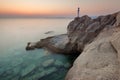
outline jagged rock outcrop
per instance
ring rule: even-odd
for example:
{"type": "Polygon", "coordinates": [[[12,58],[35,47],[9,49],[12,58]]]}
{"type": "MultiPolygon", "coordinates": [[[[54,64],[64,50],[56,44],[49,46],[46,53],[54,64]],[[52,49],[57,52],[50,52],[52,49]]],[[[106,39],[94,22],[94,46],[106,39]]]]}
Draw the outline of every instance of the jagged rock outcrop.
{"type": "Polygon", "coordinates": [[[97,35],[106,27],[108,28],[113,26],[113,25],[116,21],[117,15],[115,14],[111,14],[113,15],[101,16],[95,19],[91,19],[90,17],[86,16],[84,16],[80,18],[78,18],[73,21],[69,24],[67,29],[68,33],[69,41],[71,44],[72,45],[77,44],[78,51],[79,51],[83,50],[85,45],[90,42],[92,42],[97,35]]]}
{"type": "Polygon", "coordinates": [[[67,45],[69,40],[67,34],[61,34],[63,35],[59,35],[50,37],[43,39],[40,40],[40,41],[32,43],[29,42],[26,48],[26,50],[34,50],[36,48],[45,48],[49,50],[50,51],[57,53],[61,53],[66,54],[70,53],[70,50],[68,49],[66,49],[66,43],[67,45]]]}
{"type": "Polygon", "coordinates": [[[34,50],[36,48],[46,48],[54,52],[59,53],[69,54],[70,53],[81,53],[83,50],[86,44],[87,44],[93,41],[96,36],[105,28],[109,28],[114,26],[112,25],[118,25],[118,24],[120,21],[120,20],[116,21],[116,19],[119,19],[118,13],[114,13],[116,14],[112,14],[105,16],[99,16],[98,18],[94,19],[92,19],[86,15],[82,17],[78,18],[80,17],[75,18],[68,26],[67,30],[67,34],[63,35],[59,35],[51,37],[49,37],[45,39],[43,39],[35,43],[29,43],[26,48],[26,50],[34,50]]]}
{"type": "Polygon", "coordinates": [[[99,34],[91,43],[86,45],[82,53],[81,54],[75,61],[72,68],[69,71],[65,79],[66,80],[120,80],[120,26],[119,26],[120,24],[118,16],[120,16],[120,15],[118,12],[117,14],[113,14],[117,16],[116,17],[114,25],[108,28],[109,27],[105,27],[99,34]]]}

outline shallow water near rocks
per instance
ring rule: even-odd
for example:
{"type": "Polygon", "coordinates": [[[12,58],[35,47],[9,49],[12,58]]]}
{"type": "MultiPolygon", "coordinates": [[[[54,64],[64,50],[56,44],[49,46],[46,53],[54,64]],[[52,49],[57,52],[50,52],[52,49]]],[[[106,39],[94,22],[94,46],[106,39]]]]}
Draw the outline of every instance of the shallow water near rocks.
{"type": "Polygon", "coordinates": [[[25,48],[27,44],[27,42],[34,42],[46,37],[61,34],[66,33],[66,28],[71,19],[0,19],[0,80],[64,80],[65,76],[67,72],[71,66],[75,58],[76,57],[71,56],[48,52],[47,50],[41,49],[37,49],[33,51],[26,51],[25,48]],[[54,31],[54,33],[52,34],[43,34],[48,31],[54,31]]]}

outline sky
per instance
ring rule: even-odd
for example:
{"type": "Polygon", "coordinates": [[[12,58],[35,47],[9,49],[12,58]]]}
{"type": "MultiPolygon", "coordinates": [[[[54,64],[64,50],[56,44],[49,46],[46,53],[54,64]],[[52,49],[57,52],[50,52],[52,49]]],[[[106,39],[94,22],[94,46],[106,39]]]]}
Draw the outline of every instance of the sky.
{"type": "Polygon", "coordinates": [[[120,11],[120,0],[0,0],[0,17],[27,17],[25,16],[30,17],[44,17],[48,16],[57,17],[67,17],[76,16],[77,7],[79,6],[80,8],[80,14],[81,16],[84,15],[94,16],[103,15],[116,12],[119,11],[120,11]]]}

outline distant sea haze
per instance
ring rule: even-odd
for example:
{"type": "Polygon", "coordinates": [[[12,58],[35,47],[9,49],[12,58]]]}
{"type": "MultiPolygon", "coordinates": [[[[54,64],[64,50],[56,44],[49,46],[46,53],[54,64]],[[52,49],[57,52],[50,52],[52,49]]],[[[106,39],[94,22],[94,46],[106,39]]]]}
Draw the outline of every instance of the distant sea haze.
{"type": "MultiPolygon", "coordinates": [[[[70,15],[66,16],[46,16],[34,15],[30,16],[32,15],[6,15],[2,14],[4,15],[0,15],[0,18],[47,18],[45,19],[49,18],[47,19],[52,18],[64,18],[73,19],[77,16],[68,16],[70,15]]],[[[96,18],[98,16],[89,16],[92,18],[96,18]]]]}
{"type": "Polygon", "coordinates": [[[75,16],[73,15],[42,15],[38,14],[32,15],[24,14],[26,15],[13,14],[0,14],[0,18],[73,18],[75,16]]]}
{"type": "MultiPolygon", "coordinates": [[[[74,19],[67,19],[63,18],[59,19],[60,18],[53,19],[49,19],[39,18],[35,19],[31,18],[0,18],[0,34],[1,38],[0,45],[1,43],[0,50],[1,51],[5,51],[5,54],[8,54],[6,49],[10,48],[13,49],[13,47],[16,47],[16,45],[20,45],[19,43],[23,44],[23,49],[28,41],[29,41],[33,42],[41,39],[46,37],[55,35],[67,33],[67,30],[66,29],[69,22],[73,20],[74,19]],[[44,34],[49,31],[54,31],[54,33],[52,34],[44,34]]],[[[4,54],[2,52],[0,54],[4,54]]]]}

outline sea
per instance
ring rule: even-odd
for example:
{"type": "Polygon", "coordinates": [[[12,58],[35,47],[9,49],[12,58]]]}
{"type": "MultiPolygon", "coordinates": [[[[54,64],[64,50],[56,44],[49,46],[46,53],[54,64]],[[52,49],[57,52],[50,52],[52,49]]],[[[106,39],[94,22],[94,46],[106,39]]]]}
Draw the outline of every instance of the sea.
{"type": "Polygon", "coordinates": [[[26,51],[25,48],[26,47],[28,42],[36,42],[40,40],[41,39],[51,36],[60,35],[58,34],[63,34],[67,33],[67,24],[74,19],[68,18],[12,18],[1,18],[0,21],[0,80],[64,80],[65,77],[68,71],[72,65],[76,57],[69,55],[63,55],[62,53],[60,54],[50,52],[44,49],[37,49],[30,51],[26,51]]]}

